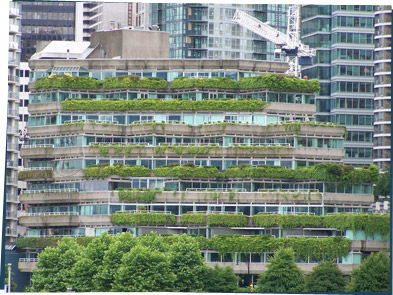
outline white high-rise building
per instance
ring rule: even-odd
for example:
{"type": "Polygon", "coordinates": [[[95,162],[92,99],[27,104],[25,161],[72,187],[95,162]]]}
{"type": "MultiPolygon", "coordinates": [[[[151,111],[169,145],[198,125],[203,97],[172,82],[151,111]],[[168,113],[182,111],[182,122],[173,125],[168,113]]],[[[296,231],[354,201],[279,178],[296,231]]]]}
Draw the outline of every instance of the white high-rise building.
{"type": "Polygon", "coordinates": [[[6,243],[15,243],[17,235],[17,218],[18,196],[17,190],[18,188],[18,153],[19,149],[18,144],[18,118],[19,96],[19,67],[21,51],[21,20],[20,3],[14,2],[9,2],[9,35],[8,58],[8,95],[7,118],[7,140],[6,163],[6,236],[6,243]]]}

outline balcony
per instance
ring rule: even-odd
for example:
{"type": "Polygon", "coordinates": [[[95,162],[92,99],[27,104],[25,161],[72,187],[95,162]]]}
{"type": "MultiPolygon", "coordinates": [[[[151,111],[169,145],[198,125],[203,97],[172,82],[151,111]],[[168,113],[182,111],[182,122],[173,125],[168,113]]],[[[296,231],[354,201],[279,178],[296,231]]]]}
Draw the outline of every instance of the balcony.
{"type": "MultiPolygon", "coordinates": [[[[17,168],[18,166],[18,162],[16,161],[7,161],[7,168],[17,168]]],[[[11,144],[7,144],[7,148],[8,150],[8,146],[11,144]]]]}
{"type": "MultiPolygon", "coordinates": [[[[9,219],[17,219],[18,217],[17,218],[17,213],[15,212],[7,211],[6,214],[6,218],[9,219]]],[[[8,227],[7,231],[10,230],[12,231],[14,229],[9,229],[8,227]]],[[[16,233],[16,228],[15,231],[16,233]]]]}
{"type": "MultiPolygon", "coordinates": [[[[19,146],[18,144],[8,143],[7,144],[7,151],[13,151],[18,152],[19,150],[19,146]]],[[[17,163],[16,164],[17,166],[17,163]]]]}
{"type": "Polygon", "coordinates": [[[12,75],[8,75],[8,82],[17,83],[19,82],[19,77],[12,75]]]}
{"type": "Polygon", "coordinates": [[[17,204],[18,200],[18,196],[14,194],[6,194],[6,201],[9,202],[16,202],[17,204]]]}
{"type": "Polygon", "coordinates": [[[9,177],[7,175],[6,180],[6,184],[9,185],[16,185],[18,184],[18,180],[17,178],[9,177]]]}
{"type": "Polygon", "coordinates": [[[38,270],[37,266],[36,268],[36,263],[38,262],[38,258],[20,258],[18,264],[18,268],[20,272],[31,272],[34,270],[38,270]]]}
{"type": "Polygon", "coordinates": [[[19,49],[19,45],[18,42],[10,41],[9,44],[9,49],[15,50],[19,49]]]}
{"type": "Polygon", "coordinates": [[[8,92],[8,98],[11,99],[9,98],[17,100],[19,99],[19,91],[14,91],[16,92],[8,92]]]}
{"type": "Polygon", "coordinates": [[[9,33],[20,33],[20,30],[18,25],[14,25],[10,24],[9,27],[9,33]]]}
{"type": "Polygon", "coordinates": [[[8,116],[13,117],[18,117],[19,115],[19,114],[18,110],[13,109],[9,108],[8,108],[7,112],[8,116]]]}
{"type": "Polygon", "coordinates": [[[72,212],[44,212],[40,213],[21,213],[19,217],[19,224],[23,226],[35,227],[50,226],[77,226],[80,224],[79,220],[79,216],[72,212]]]}
{"type": "Polygon", "coordinates": [[[15,135],[19,134],[18,128],[13,126],[7,126],[7,134],[15,134],[15,135]]]}
{"type": "Polygon", "coordinates": [[[15,16],[21,16],[20,11],[19,9],[15,8],[9,8],[9,15],[10,17],[15,16]]]}

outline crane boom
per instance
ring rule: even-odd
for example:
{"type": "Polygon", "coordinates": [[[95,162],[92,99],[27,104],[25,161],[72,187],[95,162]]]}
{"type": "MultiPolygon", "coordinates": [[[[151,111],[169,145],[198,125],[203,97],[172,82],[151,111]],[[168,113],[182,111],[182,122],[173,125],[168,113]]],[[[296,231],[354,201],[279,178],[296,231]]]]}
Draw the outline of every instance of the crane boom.
{"type": "Polygon", "coordinates": [[[289,68],[287,74],[299,77],[300,75],[300,65],[299,63],[310,64],[312,56],[315,56],[315,50],[309,48],[309,46],[302,44],[299,40],[299,9],[298,5],[293,5],[289,7],[288,14],[287,34],[285,34],[267,24],[262,22],[243,11],[237,9],[233,17],[233,21],[276,45],[286,52],[287,56],[287,60],[289,68]]]}

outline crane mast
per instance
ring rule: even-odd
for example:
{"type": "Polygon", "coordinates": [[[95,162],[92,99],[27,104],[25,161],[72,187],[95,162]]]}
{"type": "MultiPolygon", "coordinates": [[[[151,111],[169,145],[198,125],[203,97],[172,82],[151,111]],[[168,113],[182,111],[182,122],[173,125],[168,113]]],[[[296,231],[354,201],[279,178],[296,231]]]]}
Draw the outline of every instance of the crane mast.
{"type": "Polygon", "coordinates": [[[305,45],[300,42],[299,25],[299,5],[291,5],[288,10],[287,17],[288,15],[287,34],[281,32],[277,29],[272,27],[266,23],[264,23],[241,10],[237,9],[233,17],[233,21],[274,44],[285,52],[288,64],[288,69],[287,74],[293,76],[300,77],[301,71],[301,65],[311,65],[312,56],[315,56],[315,50],[310,49],[307,45],[305,45]]]}

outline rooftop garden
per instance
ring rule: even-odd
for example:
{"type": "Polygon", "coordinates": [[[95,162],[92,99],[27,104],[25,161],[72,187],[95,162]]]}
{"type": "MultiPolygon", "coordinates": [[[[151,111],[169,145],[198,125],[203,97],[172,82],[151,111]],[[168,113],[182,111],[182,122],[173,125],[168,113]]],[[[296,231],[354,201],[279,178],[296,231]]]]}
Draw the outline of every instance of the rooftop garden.
{"type": "MultiPolygon", "coordinates": [[[[171,84],[171,89],[200,88],[239,89],[268,89],[272,91],[280,91],[304,93],[314,93],[320,90],[319,80],[305,80],[278,74],[266,74],[254,77],[242,78],[238,81],[228,78],[221,77],[215,78],[194,78],[180,77],[173,80],[171,84]]],[[[65,88],[74,89],[104,89],[127,88],[162,89],[167,89],[167,83],[166,79],[147,77],[143,78],[133,75],[129,76],[109,77],[100,81],[93,78],[85,77],[72,76],[68,74],[64,75],[55,75],[53,74],[48,77],[39,78],[35,81],[35,89],[65,88]]]]}
{"type": "MultiPolygon", "coordinates": [[[[353,184],[376,183],[379,175],[378,169],[375,165],[365,166],[358,168],[354,168],[353,166],[333,163],[322,163],[310,166],[293,169],[278,166],[260,165],[256,168],[246,164],[238,166],[231,166],[221,172],[216,166],[206,166],[196,167],[193,163],[188,163],[181,165],[174,163],[167,166],[163,166],[153,169],[153,173],[155,177],[199,178],[265,178],[288,179],[298,180],[309,179],[331,182],[339,182],[345,184],[353,184]]],[[[84,169],[85,177],[108,177],[115,175],[126,177],[132,176],[137,177],[146,177],[150,176],[150,171],[147,167],[133,166],[125,166],[121,165],[113,166],[101,167],[94,165],[84,169]]]]}
{"type": "Polygon", "coordinates": [[[194,101],[186,99],[158,100],[160,99],[142,99],[126,101],[127,100],[103,100],[81,99],[73,99],[61,102],[63,111],[119,111],[142,110],[152,110],[161,111],[170,110],[168,111],[182,110],[197,111],[202,110],[206,111],[210,110],[235,111],[261,111],[268,106],[267,102],[262,101],[255,99],[240,99],[236,100],[228,99],[211,99],[199,101],[194,101]]]}

